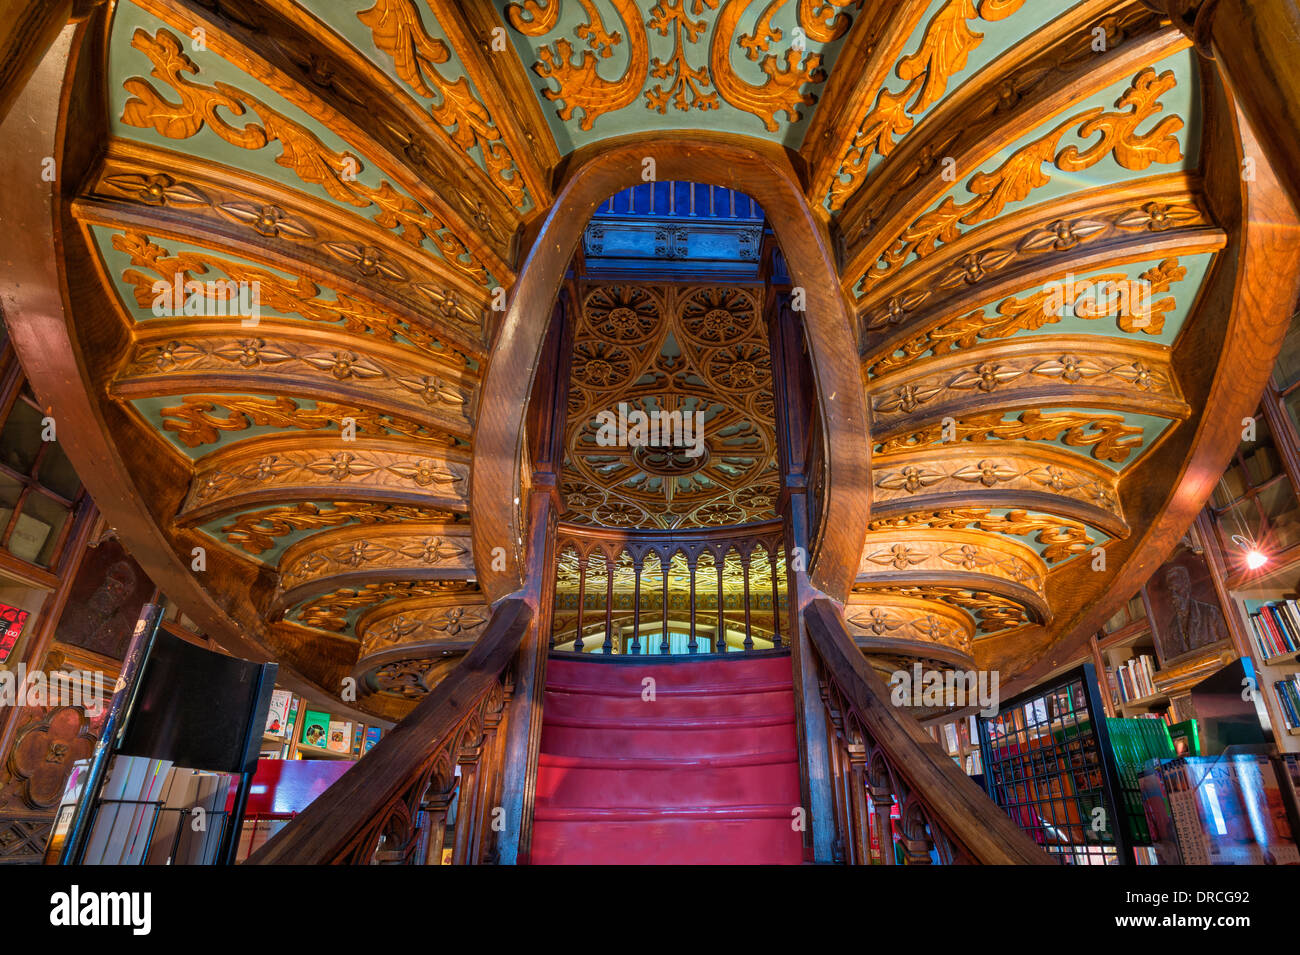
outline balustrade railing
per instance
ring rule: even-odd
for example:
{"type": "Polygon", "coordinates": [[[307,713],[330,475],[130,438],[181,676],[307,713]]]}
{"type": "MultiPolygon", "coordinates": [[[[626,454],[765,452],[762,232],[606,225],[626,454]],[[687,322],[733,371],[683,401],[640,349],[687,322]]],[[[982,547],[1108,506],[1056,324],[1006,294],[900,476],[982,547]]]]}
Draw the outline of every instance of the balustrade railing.
{"type": "Polygon", "coordinates": [[[822,701],[826,711],[831,792],[836,822],[836,861],[852,864],[895,863],[891,820],[895,805],[904,864],[929,864],[936,858],[942,864],[1051,864],[1051,860],[928,736],[917,721],[891,704],[889,690],[852,640],[836,606],[826,597],[813,600],[803,612],[804,624],[819,660],[822,701]],[[870,831],[878,832],[879,852],[872,851],[870,831]]]}
{"type": "Polygon", "coordinates": [[[602,654],[660,655],[779,649],[786,644],[788,604],[782,522],[773,521],[736,527],[675,531],[615,530],[567,524],[558,527],[555,607],[551,641],[551,649],[602,654]]]}
{"type": "Polygon", "coordinates": [[[511,708],[513,682],[508,668],[533,617],[532,608],[521,599],[507,599],[498,604],[487,628],[471,650],[416,708],[368,753],[244,864],[440,864],[449,850],[452,864],[473,864],[494,860],[492,810],[499,804],[504,772],[504,730],[511,708]]]}

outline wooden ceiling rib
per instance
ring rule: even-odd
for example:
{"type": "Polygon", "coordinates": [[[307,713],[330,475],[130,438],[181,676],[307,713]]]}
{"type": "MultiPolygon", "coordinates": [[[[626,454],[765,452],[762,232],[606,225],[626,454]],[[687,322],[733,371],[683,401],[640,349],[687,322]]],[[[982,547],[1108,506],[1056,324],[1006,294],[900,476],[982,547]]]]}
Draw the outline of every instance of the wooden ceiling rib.
{"type": "MultiPolygon", "coordinates": [[[[1058,659],[1172,533],[1154,526],[1190,507],[1182,469],[1208,467],[1229,436],[1205,417],[1235,413],[1262,373],[1232,363],[1265,362],[1290,286],[1243,290],[1238,278],[1295,266],[1258,231],[1275,210],[1274,179],[1243,184],[1237,170],[1254,143],[1214,72],[1167,19],[1136,0],[922,0],[765,4],[742,0],[692,5],[633,0],[465,3],[454,0],[122,0],[89,13],[74,52],[64,129],[58,263],[68,287],[71,364],[26,360],[40,340],[14,334],[28,365],[85,368],[75,419],[120,461],[101,506],[138,541],[171,543],[150,569],[218,631],[225,626],[331,694],[350,675],[365,688],[359,706],[391,719],[429,690],[487,622],[486,606],[514,589],[521,541],[517,434],[544,324],[536,310],[563,280],[587,217],[613,192],[649,178],[721,185],[759,200],[799,292],[829,453],[813,583],[840,601],[861,642],[889,653],[912,639],[944,658],[1004,668],[1004,689],[1058,659]],[[181,281],[258,283],[260,318],[214,313],[215,291],[191,311],[157,312],[158,287],[181,281]],[[1268,312],[1246,352],[1232,345],[1247,306],[1268,312]],[[198,546],[214,555],[202,577],[182,578],[182,558],[198,546]],[[1092,295],[1099,286],[1142,290],[1148,309],[1092,295]]],[[[578,272],[564,476],[565,521],[605,534],[773,521],[780,496],[766,311],[786,289],[697,277],[666,285],[650,274],[586,278],[578,272]],[[619,405],[705,412],[704,460],[596,444],[594,416],[619,405]]],[[[64,387],[35,372],[39,394],[64,387]]]]}

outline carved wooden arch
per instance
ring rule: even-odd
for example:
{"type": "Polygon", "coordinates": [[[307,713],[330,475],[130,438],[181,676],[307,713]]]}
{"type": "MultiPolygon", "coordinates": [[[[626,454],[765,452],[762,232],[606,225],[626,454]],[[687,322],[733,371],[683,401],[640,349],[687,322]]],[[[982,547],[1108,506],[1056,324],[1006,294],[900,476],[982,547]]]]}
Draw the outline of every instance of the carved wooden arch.
{"type": "Polygon", "coordinates": [[[835,449],[827,461],[819,528],[815,528],[809,571],[811,584],[836,599],[845,599],[853,580],[868,520],[870,460],[865,401],[857,363],[852,313],[843,298],[827,230],[805,200],[805,189],[787,155],[772,144],[733,135],[699,132],[686,136],[632,136],[605,141],[571,155],[560,173],[556,200],[540,226],[512,291],[482,386],[471,476],[471,523],[478,581],[492,603],[522,588],[521,466],[526,408],[546,331],[546,318],[588,221],[600,203],[616,191],[640,183],[648,161],[653,161],[655,179],[696,181],[749,194],[766,211],[787,262],[793,281],[806,292],[805,332],[815,376],[824,448],[835,449]],[[494,568],[494,547],[506,550],[505,569],[494,568]]]}

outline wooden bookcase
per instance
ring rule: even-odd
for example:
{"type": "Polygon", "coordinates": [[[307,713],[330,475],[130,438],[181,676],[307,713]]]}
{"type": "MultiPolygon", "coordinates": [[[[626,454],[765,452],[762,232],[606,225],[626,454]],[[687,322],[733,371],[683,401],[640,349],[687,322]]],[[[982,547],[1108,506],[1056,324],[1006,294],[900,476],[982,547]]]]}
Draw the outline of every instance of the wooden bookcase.
{"type": "Polygon", "coordinates": [[[1158,712],[1172,723],[1196,716],[1188,697],[1191,687],[1237,657],[1249,657],[1257,674],[1257,688],[1280,752],[1300,752],[1300,729],[1288,729],[1274,683],[1300,673],[1300,653],[1264,655],[1255,638],[1250,615],[1268,603],[1300,598],[1300,321],[1294,320],[1256,414],[1242,422],[1242,441],[1183,545],[1203,557],[1227,631],[1226,638],[1156,669],[1154,694],[1125,701],[1117,690],[1117,669],[1136,654],[1149,653],[1159,665],[1152,587],[1160,571],[1140,587],[1130,602],[1092,639],[1092,654],[1108,715],[1129,717],[1158,712]],[[1245,555],[1253,548],[1267,557],[1263,566],[1251,569],[1245,555]]]}
{"type": "Polygon", "coordinates": [[[926,730],[948,756],[952,758],[967,775],[981,775],[983,771],[981,750],[978,732],[978,718],[972,711],[963,715],[928,724],[926,730]]]}

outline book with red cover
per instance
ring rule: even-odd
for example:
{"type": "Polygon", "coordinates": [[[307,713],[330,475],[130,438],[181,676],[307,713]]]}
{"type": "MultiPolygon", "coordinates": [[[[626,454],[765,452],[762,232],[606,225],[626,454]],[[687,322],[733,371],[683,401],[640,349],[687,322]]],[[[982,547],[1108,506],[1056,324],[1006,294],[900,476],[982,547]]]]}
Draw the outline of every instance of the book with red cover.
{"type": "Polygon", "coordinates": [[[0,662],[4,662],[11,653],[19,638],[29,614],[26,610],[0,603],[0,662]]]}

